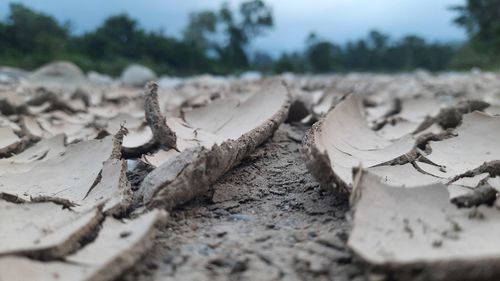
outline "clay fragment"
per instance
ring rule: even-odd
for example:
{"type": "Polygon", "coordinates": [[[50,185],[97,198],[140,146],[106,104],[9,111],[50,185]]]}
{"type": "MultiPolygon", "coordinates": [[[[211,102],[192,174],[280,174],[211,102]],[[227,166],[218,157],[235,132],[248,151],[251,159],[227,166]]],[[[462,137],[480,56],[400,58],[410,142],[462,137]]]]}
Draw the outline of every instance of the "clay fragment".
{"type": "Polygon", "coordinates": [[[0,176],[0,192],[12,194],[27,200],[31,197],[45,196],[62,198],[74,202],[81,202],[92,186],[102,168],[102,163],[111,155],[113,148],[113,137],[108,137],[101,140],[95,140],[69,145],[63,154],[35,165],[29,170],[22,173],[14,173],[4,174],[0,176]],[[47,177],[50,173],[51,177],[47,177]]]}
{"type": "Polygon", "coordinates": [[[408,163],[403,165],[385,166],[378,166],[366,169],[368,171],[372,174],[377,175],[380,179],[381,182],[389,186],[405,188],[411,188],[420,186],[424,185],[428,185],[440,183],[445,183],[446,180],[426,174],[422,173],[415,168],[411,163],[408,163]]]}
{"type": "MultiPolygon", "coordinates": [[[[454,132],[457,136],[436,142],[432,141],[429,144],[431,152],[426,158],[437,165],[442,166],[446,175],[450,180],[458,176],[466,173],[479,167],[486,162],[496,161],[500,159],[500,149],[498,148],[497,141],[499,137],[500,129],[500,119],[480,112],[474,112],[464,116],[462,123],[454,132]]],[[[428,172],[439,176],[435,171],[423,169],[428,172]]]]}
{"type": "Polygon", "coordinates": [[[27,112],[27,107],[24,102],[24,99],[18,95],[15,91],[8,90],[3,92],[0,88],[0,113],[7,116],[12,115],[18,114],[22,114],[27,112]]]}
{"type": "Polygon", "coordinates": [[[455,204],[455,205],[459,207],[468,208],[482,205],[486,205],[490,206],[496,201],[498,192],[492,187],[487,183],[484,183],[477,187],[471,192],[467,194],[452,198],[451,202],[455,204]]]}
{"type": "Polygon", "coordinates": [[[0,256],[13,255],[27,256],[33,258],[41,260],[47,260],[61,258],[78,248],[80,242],[94,232],[99,225],[102,218],[101,210],[95,209],[80,213],[76,213],[67,209],[63,209],[60,205],[50,202],[42,203],[26,203],[16,204],[0,200],[0,220],[2,223],[2,230],[0,233],[0,256]]]}
{"type": "Polygon", "coordinates": [[[171,209],[207,192],[210,185],[250,153],[259,145],[273,134],[277,127],[287,118],[289,103],[289,97],[285,87],[276,83],[271,83],[243,103],[235,103],[230,100],[217,102],[185,114],[186,123],[174,118],[167,121],[172,129],[176,132],[178,146],[180,153],[169,153],[163,156],[163,163],[146,177],[140,189],[144,203],[148,208],[161,207],[171,209]],[[266,99],[262,99],[259,95],[266,95],[266,99]],[[218,115],[218,119],[210,118],[218,115]],[[213,119],[215,122],[206,122],[213,119]]]}
{"type": "Polygon", "coordinates": [[[199,156],[202,150],[201,148],[192,148],[184,150],[184,151],[176,157],[170,158],[148,174],[144,179],[141,184],[137,198],[138,202],[137,205],[151,201],[157,192],[162,188],[172,183],[183,170],[187,166],[195,161],[199,156]]]}
{"type": "Polygon", "coordinates": [[[16,155],[6,158],[0,159],[0,175],[8,173],[20,173],[29,171],[35,165],[57,156],[65,151],[65,138],[63,134],[42,140],[35,144],[31,147],[16,155]]]}
{"type": "Polygon", "coordinates": [[[169,127],[166,122],[166,118],[162,115],[158,101],[158,84],[154,82],[148,82],[145,87],[145,99],[144,108],[145,112],[146,120],[151,129],[153,133],[154,139],[158,144],[160,148],[165,150],[172,149],[177,150],[176,143],[177,138],[175,134],[169,127]]]}
{"type": "Polygon", "coordinates": [[[459,209],[449,202],[449,195],[444,184],[436,184],[407,189],[387,186],[371,175],[363,172],[355,194],[355,200],[352,201],[355,212],[352,231],[349,238],[348,245],[358,256],[378,269],[389,273],[399,279],[436,280],[456,280],[457,275],[463,280],[486,280],[500,274],[496,265],[500,259],[500,247],[495,242],[500,232],[500,212],[494,208],[481,206],[474,209],[459,209]]]}
{"type": "Polygon", "coordinates": [[[111,136],[98,140],[93,140],[70,145],[62,148],[64,138],[62,136],[43,141],[26,151],[11,158],[0,161],[0,167],[6,167],[0,174],[0,193],[27,202],[54,202],[71,208],[78,206],[77,210],[87,210],[104,204],[104,211],[115,214],[124,212],[131,201],[130,187],[126,178],[126,163],[120,159],[121,155],[120,151],[124,133],[121,129],[115,137],[111,136]]]}
{"type": "Polygon", "coordinates": [[[0,280],[95,280],[104,281],[116,279],[124,272],[138,262],[145,253],[152,248],[157,229],[166,223],[166,212],[156,210],[132,220],[119,221],[112,218],[106,218],[95,240],[86,245],[75,253],[65,257],[63,261],[56,261],[42,262],[21,257],[10,256],[0,257],[0,280]]]}
{"type": "Polygon", "coordinates": [[[155,82],[148,82],[145,87],[144,94],[144,107],[145,117],[148,127],[142,126],[137,126],[131,128],[131,136],[126,138],[123,148],[123,153],[126,158],[137,158],[144,154],[150,153],[160,150],[158,149],[167,151],[171,149],[178,151],[176,141],[177,143],[177,138],[175,132],[171,130],[164,117],[160,109],[158,93],[158,84],[155,82]]]}
{"type": "Polygon", "coordinates": [[[313,126],[306,136],[304,143],[304,148],[310,170],[316,178],[329,186],[336,183],[336,190],[340,192],[349,192],[352,187],[352,169],[360,166],[367,168],[394,161],[407,162],[412,156],[416,142],[410,135],[392,142],[383,138],[370,128],[366,120],[361,114],[359,100],[353,95],[351,95],[329,112],[324,119],[313,126]],[[320,179],[322,178],[330,179],[330,182],[320,179]],[[330,174],[325,177],[325,173],[330,174]]]}
{"type": "Polygon", "coordinates": [[[26,102],[30,106],[42,106],[41,110],[34,110],[36,111],[31,113],[49,112],[48,111],[60,110],[65,111],[71,113],[75,113],[79,111],[84,111],[86,107],[85,103],[80,100],[71,100],[68,95],[65,99],[61,93],[56,93],[46,89],[47,88],[39,88],[35,90],[35,94],[26,102]]]}
{"type": "Polygon", "coordinates": [[[15,153],[23,149],[30,140],[26,138],[21,138],[15,134],[14,130],[10,127],[5,126],[0,128],[0,158],[7,157],[5,156],[10,156],[15,153]]]}

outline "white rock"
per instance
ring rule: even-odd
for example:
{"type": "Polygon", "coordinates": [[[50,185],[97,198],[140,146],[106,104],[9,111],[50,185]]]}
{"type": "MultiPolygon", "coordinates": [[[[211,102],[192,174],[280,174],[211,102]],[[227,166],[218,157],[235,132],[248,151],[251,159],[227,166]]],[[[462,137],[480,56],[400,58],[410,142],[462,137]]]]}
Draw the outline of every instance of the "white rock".
{"type": "Polygon", "coordinates": [[[142,87],[149,81],[156,79],[156,74],[150,69],[145,66],[136,64],[132,64],[127,67],[122,73],[121,80],[124,84],[134,86],[138,86],[142,87]]]}
{"type": "Polygon", "coordinates": [[[58,61],[44,65],[31,74],[26,81],[26,87],[45,87],[53,90],[58,89],[67,92],[71,92],[87,84],[88,82],[86,77],[80,68],[71,62],[63,61],[58,61]]]}

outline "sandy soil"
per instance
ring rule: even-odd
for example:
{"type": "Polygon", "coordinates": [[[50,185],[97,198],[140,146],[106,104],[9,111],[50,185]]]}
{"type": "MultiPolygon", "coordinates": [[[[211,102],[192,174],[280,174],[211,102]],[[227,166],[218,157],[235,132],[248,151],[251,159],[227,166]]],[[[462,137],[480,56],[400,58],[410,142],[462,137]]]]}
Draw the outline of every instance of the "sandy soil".
{"type": "Polygon", "coordinates": [[[265,143],[238,166],[219,180],[213,187],[210,195],[173,212],[171,221],[155,242],[154,251],[148,254],[141,263],[122,276],[122,280],[305,280],[367,280],[363,268],[348,251],[345,244],[348,233],[348,206],[346,198],[339,198],[328,191],[324,191],[308,172],[302,157],[300,141],[307,128],[295,125],[283,124],[270,140],[265,143]]]}

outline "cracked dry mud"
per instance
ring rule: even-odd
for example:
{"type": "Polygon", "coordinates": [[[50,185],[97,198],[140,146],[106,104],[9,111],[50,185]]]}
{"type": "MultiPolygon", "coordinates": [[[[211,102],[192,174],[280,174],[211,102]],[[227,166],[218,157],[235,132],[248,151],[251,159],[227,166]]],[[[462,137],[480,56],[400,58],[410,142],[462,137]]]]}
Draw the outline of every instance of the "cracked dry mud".
{"type": "Polygon", "coordinates": [[[432,75],[420,72],[396,75],[355,74],[324,76],[271,77],[255,81],[205,76],[185,79],[176,87],[164,87],[152,81],[142,89],[114,80],[107,84],[92,84],[74,64],[57,61],[11,83],[0,86],[0,280],[373,280],[495,280],[499,278],[500,192],[500,75],[492,73],[457,73],[432,75]]]}
{"type": "Polygon", "coordinates": [[[156,240],[153,252],[136,267],[122,276],[121,280],[302,280],[366,280],[364,270],[355,260],[346,247],[348,206],[346,198],[338,198],[329,191],[323,190],[306,169],[303,159],[300,140],[307,126],[283,124],[274,135],[239,165],[216,182],[207,196],[185,206],[173,213],[173,217],[156,240]]]}

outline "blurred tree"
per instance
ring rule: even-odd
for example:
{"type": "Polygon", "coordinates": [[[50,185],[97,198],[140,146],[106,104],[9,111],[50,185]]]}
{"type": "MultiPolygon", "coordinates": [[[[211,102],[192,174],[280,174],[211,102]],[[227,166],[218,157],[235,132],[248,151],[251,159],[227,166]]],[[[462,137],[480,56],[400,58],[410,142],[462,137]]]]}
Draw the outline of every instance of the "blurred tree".
{"type": "Polygon", "coordinates": [[[264,71],[268,71],[272,69],[273,68],[274,60],[271,55],[265,52],[261,51],[256,51],[253,55],[251,62],[251,67],[257,70],[264,71]]]}
{"type": "Polygon", "coordinates": [[[0,23],[0,42],[3,42],[1,43],[0,44],[0,54],[5,53],[9,48],[8,44],[10,43],[9,41],[10,39],[7,32],[7,28],[5,24],[1,22],[0,23]]]}
{"type": "Polygon", "coordinates": [[[456,24],[466,29],[470,36],[478,35],[480,38],[488,40],[490,38],[498,36],[500,29],[500,2],[496,0],[466,0],[466,4],[463,6],[454,6],[450,9],[457,12],[458,16],[453,20],[456,24]]]}
{"type": "Polygon", "coordinates": [[[348,42],[347,47],[346,53],[347,52],[345,61],[346,63],[346,68],[352,70],[365,71],[370,70],[371,65],[369,65],[371,53],[368,44],[363,38],[354,42],[348,42]]]}
{"type": "Polygon", "coordinates": [[[137,49],[139,41],[144,40],[144,32],[138,28],[138,25],[136,21],[125,14],[118,14],[120,15],[109,16],[95,31],[85,34],[82,41],[85,52],[94,58],[109,58],[116,56],[138,57],[137,49]]]}
{"type": "Polygon", "coordinates": [[[417,36],[410,35],[412,36],[407,36],[403,38],[400,42],[398,47],[401,51],[401,57],[398,58],[402,61],[402,69],[411,69],[417,67],[424,67],[426,58],[424,53],[424,49],[426,44],[425,40],[417,36]]]}
{"type": "MultiPolygon", "coordinates": [[[[114,15],[108,18],[94,30],[80,36],[71,35],[69,23],[60,24],[52,16],[34,11],[20,4],[11,4],[7,18],[0,22],[0,60],[2,64],[31,68],[56,59],[66,59],[74,61],[85,70],[95,70],[116,75],[127,65],[133,62],[147,65],[158,72],[176,75],[188,75],[198,73],[224,74],[252,69],[263,71],[292,72],[375,71],[398,71],[425,68],[431,70],[442,70],[447,68],[456,48],[448,44],[429,43],[417,36],[409,36],[397,41],[390,40],[388,36],[378,31],[372,31],[364,38],[339,46],[314,34],[308,37],[304,52],[283,53],[276,62],[267,53],[255,52],[250,61],[248,53],[250,43],[273,26],[272,9],[261,0],[246,0],[234,12],[226,2],[217,12],[207,11],[191,14],[182,40],[167,36],[163,31],[145,31],[136,20],[125,14],[114,15]]],[[[493,1],[482,0],[477,2],[470,1],[458,11],[465,13],[457,21],[470,27],[471,36],[476,36],[453,59],[454,65],[461,66],[480,63],[488,65],[499,56],[484,55],[496,52],[497,22],[495,11],[488,11],[496,7],[493,1]],[[477,45],[488,46],[489,53],[479,49],[477,45]]]]}
{"type": "Polygon", "coordinates": [[[217,16],[215,12],[209,11],[204,11],[196,13],[190,13],[189,18],[188,24],[184,30],[183,35],[184,41],[197,47],[204,50],[209,50],[213,48],[215,43],[209,36],[214,36],[217,28],[217,16]]]}
{"type": "Polygon", "coordinates": [[[111,41],[117,44],[128,44],[132,42],[139,31],[137,21],[131,18],[125,14],[118,14],[120,15],[111,16],[105,20],[102,26],[97,29],[96,33],[101,33],[105,36],[111,41]]]}
{"type": "Polygon", "coordinates": [[[268,29],[273,26],[272,9],[260,0],[252,0],[241,3],[239,10],[239,15],[241,19],[239,22],[231,10],[228,3],[224,3],[219,13],[219,19],[227,38],[226,43],[218,47],[218,52],[222,63],[230,68],[242,69],[248,67],[249,64],[245,49],[252,40],[261,35],[268,29]]]}
{"type": "Polygon", "coordinates": [[[340,47],[328,41],[321,39],[314,33],[310,33],[306,39],[306,55],[310,71],[315,72],[322,73],[331,72],[335,70],[339,70],[340,63],[342,55],[342,51],[340,47]]]}
{"type": "Polygon", "coordinates": [[[454,58],[454,62],[459,62],[464,67],[470,67],[474,66],[487,67],[490,65],[496,65],[500,64],[500,2],[497,0],[466,0],[465,5],[459,6],[454,6],[450,8],[458,14],[453,22],[466,30],[469,36],[469,42],[463,48],[465,49],[458,52],[457,56],[469,55],[469,58],[461,57],[454,58]]]}
{"type": "Polygon", "coordinates": [[[280,57],[276,62],[274,66],[274,71],[277,73],[291,72],[294,73],[301,73],[305,72],[305,68],[306,62],[302,54],[296,52],[294,53],[283,53],[280,57]]]}
{"type": "Polygon", "coordinates": [[[369,64],[371,68],[378,69],[382,69],[386,66],[387,62],[387,51],[389,47],[389,36],[382,33],[376,30],[369,31],[368,40],[368,44],[373,50],[373,51],[369,59],[369,64]]]}
{"type": "Polygon", "coordinates": [[[5,48],[9,48],[15,53],[23,54],[30,53],[37,57],[37,63],[43,63],[53,58],[64,49],[69,35],[69,23],[61,25],[53,18],[43,13],[35,12],[21,4],[13,3],[10,6],[10,13],[5,24],[3,25],[2,30],[3,37],[2,44],[5,48]]]}
{"type": "Polygon", "coordinates": [[[256,37],[262,35],[265,31],[273,26],[273,22],[272,11],[270,7],[266,5],[263,1],[259,0],[252,0],[244,2],[240,5],[240,13],[243,19],[240,25],[246,40],[245,44],[246,43],[256,37]]]}

